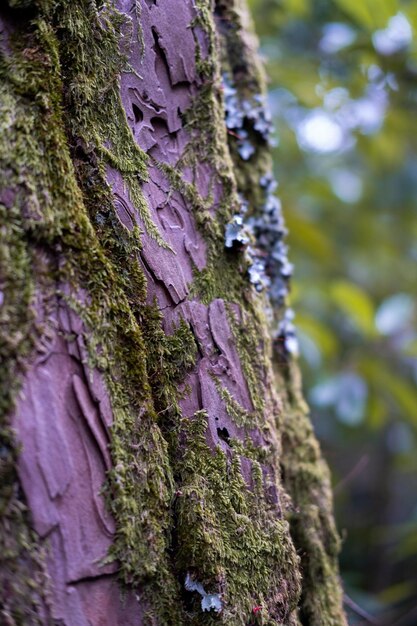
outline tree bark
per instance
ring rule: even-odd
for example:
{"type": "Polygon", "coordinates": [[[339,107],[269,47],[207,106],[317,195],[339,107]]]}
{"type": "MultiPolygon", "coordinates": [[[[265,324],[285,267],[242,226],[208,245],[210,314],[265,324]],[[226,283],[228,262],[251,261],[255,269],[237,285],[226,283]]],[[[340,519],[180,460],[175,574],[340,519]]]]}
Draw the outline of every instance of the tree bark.
{"type": "Polygon", "coordinates": [[[334,526],[329,479],[301,397],[292,323],[285,305],[290,269],[282,239],[285,231],[274,187],[269,149],[270,123],[265,105],[264,79],[246,6],[242,0],[70,0],[12,0],[0,9],[2,34],[1,81],[1,271],[2,377],[1,384],[0,591],[2,624],[82,626],[213,624],[345,625],[337,565],[339,542],[334,526]]]}

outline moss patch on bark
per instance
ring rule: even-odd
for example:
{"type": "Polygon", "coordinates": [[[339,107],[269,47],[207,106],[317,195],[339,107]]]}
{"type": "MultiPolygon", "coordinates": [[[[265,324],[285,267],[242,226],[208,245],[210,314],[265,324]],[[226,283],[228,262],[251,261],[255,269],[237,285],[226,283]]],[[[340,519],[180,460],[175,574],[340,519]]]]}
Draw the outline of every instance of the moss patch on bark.
{"type": "Polygon", "coordinates": [[[176,467],[181,482],[181,494],[176,498],[177,529],[176,539],[178,543],[177,563],[184,577],[188,572],[212,593],[220,593],[224,606],[221,616],[209,615],[204,619],[198,609],[199,598],[195,593],[188,599],[196,617],[191,619],[190,624],[214,624],[220,622],[233,625],[249,624],[255,615],[253,607],[262,606],[256,623],[269,624],[292,624],[293,612],[298,603],[299,583],[298,558],[289,539],[288,522],[277,517],[275,508],[268,503],[265,496],[261,467],[257,461],[252,462],[252,487],[248,487],[243,477],[240,456],[237,452],[226,453],[219,448],[213,453],[206,443],[207,422],[205,412],[201,411],[191,420],[183,420],[181,426],[183,454],[178,456],[176,467]]]}

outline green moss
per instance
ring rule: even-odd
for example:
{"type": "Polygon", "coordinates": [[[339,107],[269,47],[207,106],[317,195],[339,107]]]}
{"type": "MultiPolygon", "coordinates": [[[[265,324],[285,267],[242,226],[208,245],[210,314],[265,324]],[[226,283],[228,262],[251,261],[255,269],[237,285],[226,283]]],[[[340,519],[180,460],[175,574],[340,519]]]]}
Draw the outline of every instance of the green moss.
{"type": "Polygon", "coordinates": [[[223,196],[228,192],[230,202],[236,199],[232,198],[234,181],[231,170],[231,162],[227,147],[227,142],[222,103],[222,91],[220,87],[220,77],[215,73],[209,83],[203,85],[184,115],[184,126],[191,136],[191,140],[178,163],[186,165],[193,165],[202,160],[212,166],[213,175],[224,185],[223,196]]]}
{"type": "Polygon", "coordinates": [[[153,389],[153,397],[155,409],[159,414],[168,411],[171,416],[179,417],[180,413],[178,402],[187,393],[185,388],[181,394],[178,388],[186,373],[194,366],[197,354],[197,347],[194,336],[188,324],[182,319],[172,335],[165,335],[161,328],[162,314],[155,305],[147,308],[142,324],[142,330],[147,347],[147,368],[149,379],[153,389]]]}
{"type": "MultiPolygon", "coordinates": [[[[193,211],[196,223],[207,239],[218,239],[221,235],[221,230],[219,225],[209,211],[213,203],[212,197],[203,198],[199,193],[195,185],[184,180],[179,163],[174,167],[166,163],[152,159],[155,165],[167,178],[173,191],[178,191],[184,198],[193,211]]],[[[193,163],[193,168],[196,164],[197,163],[193,163]]],[[[184,166],[184,162],[180,165],[184,166]]]]}
{"type": "Polygon", "coordinates": [[[215,29],[214,27],[212,11],[212,3],[208,0],[196,0],[194,4],[197,11],[196,15],[191,24],[193,31],[194,38],[196,46],[196,64],[197,70],[203,79],[210,79],[217,73],[218,67],[216,63],[217,57],[215,29]],[[203,57],[198,38],[195,34],[194,28],[200,28],[206,34],[208,46],[206,58],[203,57]]]}
{"type": "Polygon", "coordinates": [[[234,452],[227,456],[219,447],[213,452],[206,443],[207,420],[204,411],[200,411],[190,420],[182,420],[182,434],[183,454],[178,457],[176,470],[181,479],[181,493],[176,500],[178,553],[176,558],[180,573],[185,578],[186,572],[203,584],[209,593],[220,593],[223,601],[223,611],[218,617],[211,614],[202,619],[197,593],[190,598],[190,624],[212,624],[220,622],[231,625],[251,624],[254,606],[262,606],[262,624],[290,624],[297,604],[299,589],[298,558],[289,540],[287,522],[277,517],[276,510],[265,501],[261,467],[254,461],[252,473],[253,487],[249,489],[242,475],[240,456],[234,452]]]}
{"type": "Polygon", "coordinates": [[[236,79],[237,86],[241,94],[245,97],[266,92],[266,81],[265,72],[258,55],[258,43],[254,31],[253,23],[249,13],[246,0],[216,0],[216,9],[218,17],[219,30],[221,37],[221,60],[223,69],[231,71],[236,79]]]}
{"type": "Polygon", "coordinates": [[[243,427],[243,426],[252,427],[256,426],[259,422],[259,416],[255,413],[246,411],[233,397],[230,393],[221,383],[218,377],[213,376],[218,394],[225,404],[226,412],[232,419],[236,425],[243,427]]]}
{"type": "MultiPolygon", "coordinates": [[[[34,321],[35,317],[31,307],[34,303],[35,282],[41,280],[41,269],[30,249],[31,235],[30,225],[24,228],[20,207],[24,206],[29,215],[40,211],[36,189],[36,178],[26,176],[36,161],[32,134],[37,122],[31,114],[24,120],[13,90],[8,82],[1,80],[0,93],[0,170],[4,179],[8,181],[8,188],[2,191],[0,202],[0,275],[2,302],[0,309],[0,359],[2,372],[0,378],[0,605],[0,614],[4,621],[11,619],[18,625],[36,625],[41,623],[40,608],[44,601],[43,558],[34,534],[30,528],[28,512],[17,479],[16,465],[18,452],[9,420],[19,388],[19,375],[36,340],[37,331],[34,321]],[[32,148],[25,161],[27,146],[32,148]]],[[[0,57],[0,74],[3,79],[7,73],[5,59],[0,57]]]]}
{"type": "Polygon", "coordinates": [[[215,299],[218,298],[235,302],[241,301],[245,296],[249,299],[251,296],[251,286],[245,278],[246,263],[244,261],[243,256],[232,253],[225,252],[214,244],[209,249],[206,267],[202,271],[194,270],[193,279],[193,283],[191,287],[191,294],[200,299],[203,303],[207,305],[215,299]]]}
{"type": "MultiPolygon", "coordinates": [[[[13,408],[13,402],[19,389],[18,375],[24,359],[32,347],[33,317],[29,309],[33,294],[33,280],[31,276],[31,257],[27,252],[25,236],[19,228],[19,221],[16,209],[0,203],[0,229],[1,233],[0,258],[2,294],[4,299],[0,308],[0,325],[1,329],[0,348],[1,375],[0,380],[0,590],[0,620],[6,622],[10,615],[17,626],[41,624],[39,608],[44,599],[44,589],[34,581],[42,579],[43,557],[36,543],[36,539],[29,526],[28,514],[17,480],[16,465],[18,452],[8,418],[13,408]]],[[[1,86],[0,93],[1,126],[0,135],[0,154],[5,155],[3,148],[8,141],[12,109],[8,108],[12,103],[1,86]]],[[[0,171],[5,172],[4,163],[0,163],[0,171]]]]}
{"type": "Polygon", "coordinates": [[[35,533],[30,530],[28,523],[28,512],[17,490],[15,474],[4,476],[3,472],[1,478],[7,480],[7,484],[2,482],[1,496],[4,504],[4,485],[9,490],[14,482],[13,493],[7,494],[7,506],[0,511],[0,548],[1,552],[0,563],[0,620],[2,624],[13,624],[13,626],[40,626],[44,624],[43,618],[47,597],[48,578],[44,570],[45,555],[39,547],[35,533]]]}
{"type": "Polygon", "coordinates": [[[71,112],[71,116],[66,118],[68,129],[73,136],[82,138],[87,150],[92,147],[109,164],[118,170],[129,190],[131,200],[141,217],[148,234],[157,240],[160,245],[168,248],[153,222],[142,191],[142,184],[147,178],[147,156],[136,143],[130,130],[120,97],[119,84],[119,76],[121,72],[131,70],[127,61],[130,33],[123,35],[123,25],[128,26],[125,19],[108,1],[104,2],[99,14],[93,3],[77,1],[66,4],[65,10],[56,12],[56,23],[59,28],[60,59],[65,73],[65,105],[71,112]]]}
{"type": "MultiPolygon", "coordinates": [[[[217,0],[216,4],[220,38],[220,54],[222,70],[232,82],[237,91],[240,100],[251,102],[254,98],[266,94],[266,79],[264,70],[257,53],[257,40],[253,30],[253,25],[247,9],[246,2],[239,0],[228,1],[222,0],[217,0]]],[[[238,153],[236,139],[234,133],[228,134],[228,145],[233,164],[238,190],[249,203],[250,212],[255,213],[261,209],[265,200],[264,191],[259,184],[261,176],[272,171],[272,160],[269,148],[266,141],[253,129],[251,124],[246,124],[245,129],[248,134],[248,140],[255,149],[255,153],[248,161],[244,161],[238,153]]]]}
{"type": "Polygon", "coordinates": [[[301,570],[303,578],[302,593],[300,605],[302,621],[309,626],[342,626],[347,624],[343,609],[342,592],[338,571],[338,556],[340,548],[340,541],[334,523],[330,477],[328,467],[324,461],[309,418],[306,405],[302,397],[299,373],[295,363],[289,361],[283,369],[282,363],[276,366],[276,375],[286,392],[282,395],[284,405],[279,427],[282,433],[283,454],[282,459],[284,486],[290,496],[289,517],[292,537],[301,555],[301,570]]]}
{"type": "Polygon", "coordinates": [[[238,320],[232,308],[228,305],[227,310],[229,323],[232,329],[246,381],[248,385],[252,400],[255,410],[262,413],[265,407],[265,399],[262,390],[265,384],[266,376],[266,363],[264,351],[264,347],[262,343],[262,333],[254,315],[250,315],[246,311],[242,309],[242,321],[238,320]]]}

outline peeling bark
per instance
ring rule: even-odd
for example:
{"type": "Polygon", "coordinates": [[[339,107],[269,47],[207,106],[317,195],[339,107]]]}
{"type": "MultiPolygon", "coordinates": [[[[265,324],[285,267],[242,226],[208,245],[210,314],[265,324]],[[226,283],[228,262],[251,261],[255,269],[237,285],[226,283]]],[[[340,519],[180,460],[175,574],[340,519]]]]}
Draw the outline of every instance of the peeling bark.
{"type": "Polygon", "coordinates": [[[284,231],[278,205],[272,199],[267,115],[263,109],[264,81],[245,4],[240,0],[212,3],[207,0],[17,1],[0,10],[2,32],[0,169],[6,183],[1,192],[1,294],[3,380],[1,394],[1,614],[5,624],[85,626],[162,624],[226,624],[345,625],[337,566],[338,540],[333,521],[329,479],[300,394],[296,361],[291,354],[285,300],[289,271],[281,238],[284,231]],[[227,132],[227,80],[243,113],[240,132],[227,132]],[[275,258],[269,249],[271,222],[264,217],[272,208],[276,217],[275,258]],[[238,236],[225,247],[225,235],[232,224],[238,236]],[[241,233],[239,220],[243,202],[249,206],[241,233]]]}

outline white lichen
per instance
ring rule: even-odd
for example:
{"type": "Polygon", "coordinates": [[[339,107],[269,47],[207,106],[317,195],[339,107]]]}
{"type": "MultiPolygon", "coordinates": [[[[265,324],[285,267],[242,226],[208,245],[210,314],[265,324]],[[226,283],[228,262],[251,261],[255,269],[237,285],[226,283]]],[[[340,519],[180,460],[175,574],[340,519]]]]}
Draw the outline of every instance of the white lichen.
{"type": "Polygon", "coordinates": [[[201,583],[192,579],[188,572],[187,574],[184,585],[187,591],[195,591],[199,593],[202,597],[201,602],[201,607],[204,612],[213,610],[217,613],[221,611],[222,607],[222,603],[220,594],[208,594],[201,583]]]}

